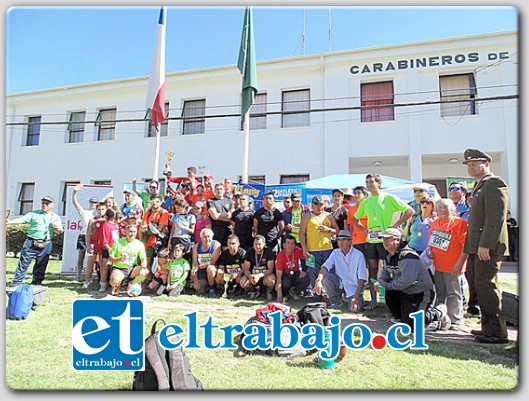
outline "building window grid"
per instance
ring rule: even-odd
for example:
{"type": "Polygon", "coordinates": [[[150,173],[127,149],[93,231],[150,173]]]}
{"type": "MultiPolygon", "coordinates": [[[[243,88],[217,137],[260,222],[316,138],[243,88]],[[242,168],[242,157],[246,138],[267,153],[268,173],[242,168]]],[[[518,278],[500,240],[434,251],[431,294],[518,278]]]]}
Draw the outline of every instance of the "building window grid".
{"type": "Polygon", "coordinates": [[[290,112],[287,114],[282,114],[282,128],[308,126],[310,125],[310,89],[305,89],[301,90],[282,91],[282,112],[290,112]],[[291,113],[296,111],[299,113],[291,113]]]}
{"type": "Polygon", "coordinates": [[[362,108],[361,113],[361,122],[394,121],[394,90],[392,81],[385,81],[387,82],[367,83],[361,84],[361,104],[362,108]]]}
{"type": "Polygon", "coordinates": [[[115,133],[116,117],[117,111],[114,107],[113,109],[101,109],[98,114],[96,121],[96,125],[98,128],[98,134],[97,141],[111,140],[115,140],[115,133]]]}
{"type": "Polygon", "coordinates": [[[185,101],[182,112],[182,135],[188,135],[201,134],[205,133],[205,100],[195,100],[191,101],[185,101]]]}
{"type": "Polygon", "coordinates": [[[67,181],[69,182],[64,182],[61,200],[62,204],[62,214],[63,216],[66,215],[66,204],[68,199],[67,198],[67,189],[68,185],[76,185],[80,183],[80,181],[67,181]]]}
{"type": "Polygon", "coordinates": [[[37,146],[39,145],[41,122],[41,116],[34,116],[28,118],[28,128],[27,133],[26,146],[37,146]]]}
{"type": "MultiPolygon", "coordinates": [[[[169,115],[169,102],[165,102],[165,115],[166,119],[160,124],[160,136],[168,136],[168,122],[167,118],[169,115]]],[[[147,138],[148,137],[156,137],[156,131],[155,127],[152,123],[151,116],[151,110],[149,110],[147,114],[148,122],[147,138]]]]}
{"type": "Polygon", "coordinates": [[[472,73],[467,74],[463,74],[439,76],[440,96],[441,102],[440,109],[441,117],[473,115],[477,114],[476,102],[477,92],[474,76],[472,73]],[[445,101],[453,101],[449,103],[442,103],[445,101]]]}
{"type": "Polygon", "coordinates": [[[307,181],[311,179],[309,174],[283,174],[281,175],[280,176],[280,184],[285,184],[302,183],[307,181]]]}
{"type": "Polygon", "coordinates": [[[19,203],[19,215],[23,215],[33,210],[34,195],[35,183],[22,183],[18,199],[19,203]]]}
{"type": "Polygon", "coordinates": [[[84,112],[73,112],[70,114],[70,118],[68,126],[68,143],[78,143],[83,142],[84,138],[85,123],[86,113],[84,112]]]}
{"type": "MultiPolygon", "coordinates": [[[[250,109],[250,113],[249,128],[252,132],[253,130],[266,129],[267,127],[267,93],[258,93],[255,97],[254,101],[250,109]]],[[[241,130],[243,130],[243,121],[241,118],[241,130]]]]}

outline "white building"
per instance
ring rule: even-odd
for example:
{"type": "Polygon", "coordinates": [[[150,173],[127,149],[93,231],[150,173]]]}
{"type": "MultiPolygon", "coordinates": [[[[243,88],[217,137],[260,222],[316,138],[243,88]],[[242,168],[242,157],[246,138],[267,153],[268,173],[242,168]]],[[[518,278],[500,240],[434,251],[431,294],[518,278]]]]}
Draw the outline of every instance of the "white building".
{"type": "MultiPolygon", "coordinates": [[[[443,195],[446,177],[467,177],[466,167],[461,164],[463,151],[468,148],[478,148],[491,154],[493,171],[504,178],[511,187],[511,209],[513,216],[518,217],[518,34],[511,31],[295,57],[258,62],[259,95],[252,107],[249,172],[250,178],[263,179],[269,184],[316,178],[335,173],[364,173],[371,172],[413,180],[435,183],[443,195]]],[[[148,77],[135,78],[14,94],[7,97],[6,124],[6,207],[18,215],[37,205],[43,195],[55,196],[57,212],[64,213],[63,199],[66,182],[110,183],[119,190],[135,176],[140,180],[152,178],[155,140],[149,133],[145,107],[148,77]]],[[[172,169],[174,175],[186,175],[186,166],[197,165],[200,174],[214,175],[217,181],[230,176],[235,181],[241,176],[243,145],[240,116],[241,76],[235,65],[166,74],[167,121],[162,130],[159,171],[161,180],[166,149],[175,152],[172,169]]]]}

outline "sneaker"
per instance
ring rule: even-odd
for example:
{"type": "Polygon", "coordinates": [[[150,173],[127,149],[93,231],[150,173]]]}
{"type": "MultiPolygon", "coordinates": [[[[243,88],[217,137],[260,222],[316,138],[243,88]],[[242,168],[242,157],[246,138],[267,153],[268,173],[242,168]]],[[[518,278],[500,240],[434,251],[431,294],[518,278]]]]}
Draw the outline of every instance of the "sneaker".
{"type": "Polygon", "coordinates": [[[342,307],[343,306],[343,302],[341,301],[337,302],[339,303],[331,303],[328,307],[328,308],[333,309],[338,309],[342,307]]]}
{"type": "Polygon", "coordinates": [[[112,293],[110,293],[114,296],[118,295],[120,291],[121,285],[119,284],[120,285],[113,286],[112,293]]]}
{"type": "Polygon", "coordinates": [[[109,284],[105,283],[101,283],[100,285],[99,292],[105,292],[107,288],[107,285],[109,284]]]}
{"type": "Polygon", "coordinates": [[[166,285],[162,285],[164,284],[160,285],[156,292],[157,295],[160,296],[163,294],[166,288],[166,285]]]}
{"type": "Polygon", "coordinates": [[[248,293],[248,296],[250,300],[256,300],[259,296],[260,295],[259,291],[252,291],[248,293]]]}
{"type": "Polygon", "coordinates": [[[76,279],[75,277],[74,282],[80,282],[84,281],[82,279],[81,273],[77,273],[76,275],[76,279]]]}
{"type": "Polygon", "coordinates": [[[91,282],[92,281],[86,280],[83,283],[82,288],[86,289],[90,286],[91,282]]]}
{"type": "Polygon", "coordinates": [[[215,293],[215,289],[214,287],[210,287],[208,291],[208,297],[210,298],[214,298],[216,294],[215,293]]]}
{"type": "Polygon", "coordinates": [[[427,332],[431,332],[436,331],[440,329],[440,321],[433,321],[435,322],[431,322],[428,326],[425,327],[425,331],[427,332]]]}
{"type": "Polygon", "coordinates": [[[299,300],[301,298],[296,293],[294,288],[292,288],[294,287],[290,288],[288,292],[291,298],[295,300],[299,300]]]}

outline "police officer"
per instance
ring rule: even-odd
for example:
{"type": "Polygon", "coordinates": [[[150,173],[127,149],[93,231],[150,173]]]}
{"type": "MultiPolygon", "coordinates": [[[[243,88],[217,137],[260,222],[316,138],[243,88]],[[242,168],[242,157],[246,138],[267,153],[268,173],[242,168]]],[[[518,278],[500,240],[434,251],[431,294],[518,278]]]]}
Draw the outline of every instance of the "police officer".
{"type": "Polygon", "coordinates": [[[482,343],[508,343],[505,320],[500,316],[501,308],[501,302],[500,293],[496,283],[503,256],[507,248],[508,240],[508,234],[506,222],[507,208],[509,200],[509,190],[507,185],[503,180],[492,173],[490,164],[492,160],[491,156],[477,149],[467,149],[464,153],[464,159],[463,164],[467,165],[468,175],[478,180],[471,192],[470,216],[468,222],[468,233],[463,251],[469,255],[467,266],[473,273],[476,292],[481,311],[481,330],[472,330],[471,333],[475,335],[475,340],[482,343]]]}
{"type": "Polygon", "coordinates": [[[32,260],[35,259],[35,263],[33,269],[33,274],[32,285],[41,285],[44,278],[52,248],[52,244],[51,240],[54,234],[63,232],[62,222],[59,216],[52,211],[54,206],[53,199],[49,196],[44,196],[41,200],[42,210],[35,210],[28,213],[22,217],[5,222],[8,224],[29,224],[29,228],[27,232],[27,238],[23,245],[17,267],[11,285],[13,287],[21,285],[26,276],[28,268],[32,260]]]}

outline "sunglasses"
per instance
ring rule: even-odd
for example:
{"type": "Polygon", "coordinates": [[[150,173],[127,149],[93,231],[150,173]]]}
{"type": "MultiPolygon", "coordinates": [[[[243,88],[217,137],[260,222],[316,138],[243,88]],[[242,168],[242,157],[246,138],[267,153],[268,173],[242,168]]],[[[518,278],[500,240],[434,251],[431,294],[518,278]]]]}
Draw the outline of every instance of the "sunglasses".
{"type": "Polygon", "coordinates": [[[433,204],[433,202],[425,200],[421,201],[420,202],[421,206],[423,204],[433,204]]]}
{"type": "Polygon", "coordinates": [[[42,201],[41,203],[44,205],[49,205],[52,203],[48,201],[42,201]]]}
{"type": "Polygon", "coordinates": [[[450,190],[448,191],[454,191],[463,189],[460,187],[452,187],[448,189],[450,190]]]}

